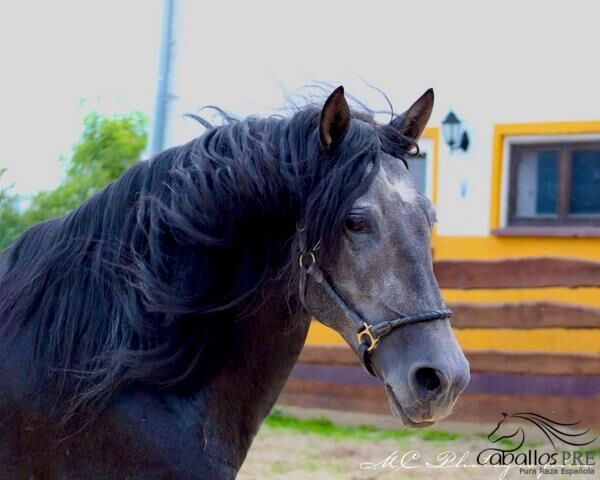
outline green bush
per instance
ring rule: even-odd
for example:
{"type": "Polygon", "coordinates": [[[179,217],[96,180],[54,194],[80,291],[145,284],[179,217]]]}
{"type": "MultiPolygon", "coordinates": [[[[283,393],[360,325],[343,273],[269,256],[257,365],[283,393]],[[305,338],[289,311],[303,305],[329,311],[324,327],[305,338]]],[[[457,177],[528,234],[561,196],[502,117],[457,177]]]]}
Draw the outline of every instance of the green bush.
{"type": "MultiPolygon", "coordinates": [[[[18,198],[11,193],[11,187],[0,188],[0,251],[4,248],[23,231],[25,227],[24,220],[17,207],[18,198]]],[[[7,170],[5,169],[0,169],[0,179],[7,170]]]]}
{"type": "Polygon", "coordinates": [[[147,143],[146,125],[146,117],[138,112],[110,118],[94,112],[87,115],[84,120],[84,129],[80,139],[73,149],[71,157],[60,159],[64,170],[64,178],[56,189],[49,191],[42,191],[33,196],[29,207],[21,213],[17,207],[19,198],[10,194],[10,189],[0,190],[0,250],[11,242],[26,228],[36,223],[58,217],[77,207],[93,194],[118,177],[130,167],[139,161],[147,143]]]}

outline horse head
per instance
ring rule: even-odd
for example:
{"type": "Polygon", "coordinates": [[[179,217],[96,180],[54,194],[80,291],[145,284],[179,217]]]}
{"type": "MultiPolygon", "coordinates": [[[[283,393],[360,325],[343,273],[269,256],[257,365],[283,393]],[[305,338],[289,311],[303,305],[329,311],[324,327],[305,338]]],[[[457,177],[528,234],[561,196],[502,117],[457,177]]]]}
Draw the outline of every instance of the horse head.
{"type": "MultiPolygon", "coordinates": [[[[350,149],[358,136],[373,136],[371,151],[375,151],[375,165],[365,171],[365,181],[370,182],[351,205],[333,249],[323,258],[323,246],[306,244],[299,262],[308,272],[304,303],[311,314],[323,323],[339,332],[360,357],[368,370],[384,382],[391,411],[408,426],[427,426],[449,414],[455,401],[469,381],[469,366],[454,336],[448,319],[451,313],[446,308],[433,272],[430,240],[436,217],[433,202],[417,191],[404,159],[415,148],[433,109],[433,90],[428,90],[404,113],[387,125],[379,125],[351,112],[342,89],[338,87],[325,103],[320,116],[319,139],[324,149],[331,158],[350,149]]],[[[351,152],[356,157],[371,153],[367,151],[351,152]]]]}
{"type": "Polygon", "coordinates": [[[502,418],[492,432],[488,435],[488,439],[493,443],[496,443],[504,439],[514,439],[517,434],[522,430],[520,426],[516,425],[509,421],[513,416],[503,412],[502,414],[502,418]]]}

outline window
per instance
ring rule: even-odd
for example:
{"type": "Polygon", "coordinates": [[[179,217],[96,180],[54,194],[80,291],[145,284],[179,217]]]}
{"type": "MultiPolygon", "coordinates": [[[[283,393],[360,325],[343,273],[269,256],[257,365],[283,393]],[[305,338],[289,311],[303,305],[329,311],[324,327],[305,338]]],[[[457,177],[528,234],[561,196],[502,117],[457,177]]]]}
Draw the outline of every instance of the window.
{"type": "Polygon", "coordinates": [[[508,226],[600,226],[600,141],[592,143],[570,143],[513,145],[511,148],[508,201],[508,226]]]}
{"type": "Polygon", "coordinates": [[[409,172],[411,173],[416,187],[419,192],[425,195],[427,194],[427,154],[421,151],[418,155],[406,158],[408,164],[409,172]]]}
{"type": "Polygon", "coordinates": [[[433,129],[427,129],[419,141],[419,154],[414,156],[407,155],[406,159],[408,164],[408,169],[412,176],[416,187],[419,192],[435,202],[435,180],[434,176],[435,172],[437,141],[437,130],[433,129]]]}

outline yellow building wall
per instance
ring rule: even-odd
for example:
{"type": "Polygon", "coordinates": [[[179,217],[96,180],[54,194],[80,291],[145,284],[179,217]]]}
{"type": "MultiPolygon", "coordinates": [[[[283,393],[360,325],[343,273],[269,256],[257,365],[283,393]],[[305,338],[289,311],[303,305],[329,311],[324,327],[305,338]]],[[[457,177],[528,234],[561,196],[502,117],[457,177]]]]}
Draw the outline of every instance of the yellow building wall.
{"type": "MultiPolygon", "coordinates": [[[[600,329],[581,329],[573,330],[556,328],[550,329],[519,330],[515,329],[453,329],[457,339],[463,349],[471,351],[492,350],[515,352],[543,352],[566,353],[596,354],[600,353],[600,329]]],[[[307,343],[311,345],[346,345],[345,341],[338,333],[314,320],[308,335],[307,343]]]]}

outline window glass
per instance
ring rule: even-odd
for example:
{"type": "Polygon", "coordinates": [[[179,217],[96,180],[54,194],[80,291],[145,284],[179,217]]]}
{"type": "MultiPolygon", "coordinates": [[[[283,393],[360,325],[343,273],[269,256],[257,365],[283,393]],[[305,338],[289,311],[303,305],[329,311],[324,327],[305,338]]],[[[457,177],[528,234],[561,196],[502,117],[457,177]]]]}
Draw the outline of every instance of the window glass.
{"type": "Polygon", "coordinates": [[[417,190],[424,195],[426,194],[426,172],[427,174],[426,165],[426,155],[419,155],[407,159],[409,171],[411,174],[415,183],[417,190]]]}
{"type": "Polygon", "coordinates": [[[600,214],[600,150],[575,150],[572,152],[571,175],[571,192],[569,206],[569,211],[571,215],[579,215],[600,214]]]}
{"type": "Polygon", "coordinates": [[[516,175],[516,217],[552,217],[557,215],[558,167],[558,154],[555,150],[523,153],[518,160],[516,175]]]}

